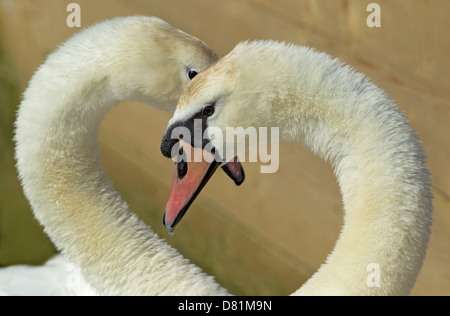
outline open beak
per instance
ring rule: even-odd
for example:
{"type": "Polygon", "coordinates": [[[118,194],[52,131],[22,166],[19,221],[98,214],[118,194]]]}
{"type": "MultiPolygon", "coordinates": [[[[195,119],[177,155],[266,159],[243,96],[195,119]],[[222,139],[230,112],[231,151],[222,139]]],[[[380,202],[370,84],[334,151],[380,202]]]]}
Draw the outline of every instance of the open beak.
{"type": "MultiPolygon", "coordinates": [[[[180,162],[176,162],[173,175],[173,182],[169,198],[167,203],[163,221],[164,225],[169,231],[173,231],[175,227],[180,221],[194,200],[220,165],[214,158],[214,154],[204,149],[194,147],[182,140],[179,140],[179,154],[184,157],[180,162]]],[[[242,166],[236,156],[232,161],[225,163],[222,167],[225,172],[232,178],[236,185],[241,185],[245,178],[245,175],[242,166]]]]}

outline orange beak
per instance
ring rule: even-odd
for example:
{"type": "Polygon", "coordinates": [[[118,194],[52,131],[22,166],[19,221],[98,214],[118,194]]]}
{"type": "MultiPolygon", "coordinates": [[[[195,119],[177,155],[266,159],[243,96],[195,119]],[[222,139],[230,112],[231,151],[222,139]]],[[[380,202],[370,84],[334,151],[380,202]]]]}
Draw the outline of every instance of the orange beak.
{"type": "MultiPolygon", "coordinates": [[[[180,153],[183,157],[183,160],[175,164],[172,187],[165,211],[163,222],[165,226],[169,231],[173,231],[199,193],[217,169],[220,163],[214,160],[214,154],[203,149],[194,147],[180,139],[179,142],[180,153]]],[[[242,167],[236,156],[233,161],[227,163],[222,167],[227,174],[233,179],[236,185],[240,185],[244,181],[245,177],[242,167]]]]}

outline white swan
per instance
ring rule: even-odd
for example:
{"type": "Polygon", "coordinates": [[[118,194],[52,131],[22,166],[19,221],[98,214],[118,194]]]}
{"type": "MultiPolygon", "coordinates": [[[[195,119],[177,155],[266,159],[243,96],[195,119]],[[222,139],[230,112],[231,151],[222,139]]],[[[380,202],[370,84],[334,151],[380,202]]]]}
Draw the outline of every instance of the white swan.
{"type": "Polygon", "coordinates": [[[85,280],[78,266],[70,262],[62,255],[56,255],[41,266],[16,265],[0,269],[0,296],[95,296],[96,292],[92,288],[85,280]]]}
{"type": "MultiPolygon", "coordinates": [[[[325,54],[303,47],[269,41],[241,43],[229,54],[194,79],[184,91],[164,137],[161,148],[164,156],[171,157],[170,149],[178,140],[172,138],[172,132],[179,126],[192,126],[193,119],[202,119],[203,131],[210,127],[218,127],[225,136],[227,127],[275,126],[280,128],[281,141],[299,142],[332,163],[342,193],[345,212],[344,225],[336,245],[326,262],[312,278],[294,294],[303,295],[404,295],[409,294],[423,263],[430,234],[432,199],[429,173],[424,164],[424,153],[406,119],[382,90],[364,76],[325,54]]],[[[196,168],[192,182],[189,162],[184,177],[176,177],[166,211],[165,222],[168,229],[173,229],[205,182],[197,175],[203,173],[196,168]],[[183,191],[188,198],[180,202],[172,197],[183,191]],[[186,191],[195,192],[189,196],[186,191]]],[[[227,148],[219,136],[211,140],[216,149],[227,148]]],[[[212,165],[204,164],[205,175],[210,176],[212,165]]],[[[208,133],[209,139],[197,142],[204,145],[213,138],[208,133]]],[[[184,151],[189,146],[183,137],[184,151]]]]}
{"type": "Polygon", "coordinates": [[[225,295],[227,291],[219,287],[213,279],[203,273],[162,240],[136,216],[129,211],[103,170],[97,143],[97,135],[99,124],[109,110],[120,101],[129,100],[140,101],[173,112],[179,95],[192,77],[215,61],[217,57],[204,43],[157,18],[129,17],[102,22],[75,35],[50,56],[33,77],[24,95],[18,113],[15,138],[17,166],[24,191],[31,204],[35,215],[56,246],[72,262],[79,265],[86,280],[100,295],[181,295],[225,295]]]}

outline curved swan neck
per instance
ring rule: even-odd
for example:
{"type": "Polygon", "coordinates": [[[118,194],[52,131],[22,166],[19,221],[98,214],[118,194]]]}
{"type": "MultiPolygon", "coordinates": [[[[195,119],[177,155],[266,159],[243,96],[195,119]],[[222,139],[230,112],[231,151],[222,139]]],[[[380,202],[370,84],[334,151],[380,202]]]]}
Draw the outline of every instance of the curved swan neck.
{"type": "MultiPolygon", "coordinates": [[[[98,128],[105,114],[119,101],[138,95],[142,91],[134,91],[117,82],[115,68],[121,56],[115,56],[118,52],[111,46],[92,51],[89,46],[96,42],[95,35],[105,39],[110,33],[90,33],[91,38],[78,36],[54,53],[38,71],[31,81],[19,110],[16,125],[16,150],[17,166],[25,193],[31,204],[36,217],[44,226],[45,230],[57,247],[73,262],[79,265],[87,281],[101,294],[124,295],[220,295],[227,294],[212,278],[203,274],[199,268],[190,264],[175,250],[162,240],[131,211],[116,191],[103,170],[97,143],[98,128]]],[[[166,102],[164,98],[159,98],[162,104],[166,102]]],[[[103,30],[101,24],[97,31],[103,30]]]]}
{"type": "MultiPolygon", "coordinates": [[[[330,161],[337,177],[342,194],[345,213],[343,229],[334,249],[323,266],[296,294],[377,295],[407,295],[412,288],[423,263],[430,233],[432,205],[429,173],[425,165],[425,157],[414,132],[410,128],[406,119],[382,90],[363,76],[333,60],[317,54],[303,56],[302,66],[312,66],[315,71],[311,76],[305,78],[305,74],[300,73],[295,88],[283,90],[291,94],[296,89],[296,97],[290,105],[297,109],[296,113],[284,116],[280,131],[284,140],[301,142],[318,155],[330,161]],[[310,80],[306,90],[305,80],[310,80]]],[[[289,100],[289,95],[276,97],[289,100]]]]}
{"type": "Polygon", "coordinates": [[[302,143],[316,154],[331,162],[341,189],[345,214],[342,231],[334,249],[323,266],[296,294],[338,295],[395,294],[400,295],[409,293],[421,268],[429,238],[432,208],[430,179],[424,160],[424,153],[406,119],[383,91],[362,75],[327,55],[308,48],[271,41],[242,42],[230,53],[191,82],[182,94],[174,116],[177,121],[187,120],[204,105],[216,101],[217,114],[208,119],[208,124],[222,128],[229,126],[278,126],[282,141],[302,143]]]}
{"type": "MultiPolygon", "coordinates": [[[[388,123],[382,127],[376,126],[370,118],[361,120],[361,125],[350,134],[325,119],[314,123],[317,126],[299,137],[311,150],[330,160],[338,180],[342,195],[345,214],[342,231],[334,249],[323,266],[296,294],[309,295],[407,295],[411,291],[424,260],[430,232],[432,206],[428,172],[424,165],[423,153],[413,133],[407,126],[401,114],[394,110],[386,114],[393,118],[392,124],[388,123]],[[314,139],[314,146],[309,142],[314,139]]],[[[387,98],[386,103],[392,103],[387,98]]]]}

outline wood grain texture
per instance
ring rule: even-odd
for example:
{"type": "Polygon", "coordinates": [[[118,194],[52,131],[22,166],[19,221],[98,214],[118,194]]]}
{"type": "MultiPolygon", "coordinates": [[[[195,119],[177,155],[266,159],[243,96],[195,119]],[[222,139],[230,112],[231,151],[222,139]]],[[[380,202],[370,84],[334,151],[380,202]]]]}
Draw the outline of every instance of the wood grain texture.
{"type": "MultiPolygon", "coordinates": [[[[417,295],[450,295],[450,247],[450,168],[448,163],[450,155],[450,63],[447,56],[450,51],[450,23],[448,17],[450,2],[444,0],[424,1],[380,0],[382,28],[367,28],[367,4],[375,1],[357,0],[283,0],[279,1],[263,0],[191,0],[146,1],[134,0],[80,0],[83,27],[110,17],[140,14],[157,16],[203,40],[222,57],[240,41],[250,39],[272,39],[310,46],[329,53],[365,73],[389,94],[407,116],[422,140],[433,176],[435,199],[433,233],[426,262],[413,292],[417,295]]],[[[218,276],[219,281],[241,294],[290,294],[322,263],[333,246],[342,224],[342,205],[339,191],[330,166],[299,146],[282,144],[280,151],[281,169],[274,175],[260,175],[258,165],[245,163],[247,179],[243,187],[237,188],[223,175],[216,175],[202,193],[170,241],[191,260],[218,276]],[[193,248],[189,240],[198,243],[193,248]]],[[[126,103],[113,110],[102,125],[100,136],[103,159],[108,173],[135,209],[149,204],[148,210],[139,214],[154,227],[159,225],[170,187],[172,164],[159,154],[159,143],[170,115],[142,105],[126,103]]],[[[7,40],[5,44],[19,71],[20,84],[24,86],[34,71],[44,60],[45,56],[77,30],[66,27],[66,5],[72,1],[46,0],[5,0],[0,3],[0,20],[7,40]]]]}

